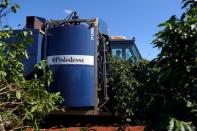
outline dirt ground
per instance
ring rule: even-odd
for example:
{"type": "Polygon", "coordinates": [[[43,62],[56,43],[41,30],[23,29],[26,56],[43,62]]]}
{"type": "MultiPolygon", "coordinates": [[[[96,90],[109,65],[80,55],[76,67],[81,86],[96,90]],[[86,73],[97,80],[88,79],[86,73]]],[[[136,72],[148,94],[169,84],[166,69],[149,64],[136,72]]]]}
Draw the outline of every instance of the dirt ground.
{"type": "MultiPolygon", "coordinates": [[[[142,131],[144,130],[144,126],[136,126],[120,127],[106,127],[98,126],[94,126],[92,127],[70,127],[66,128],[52,129],[42,129],[39,131],[142,131]]],[[[26,131],[33,131],[33,129],[29,129],[26,131]]]]}

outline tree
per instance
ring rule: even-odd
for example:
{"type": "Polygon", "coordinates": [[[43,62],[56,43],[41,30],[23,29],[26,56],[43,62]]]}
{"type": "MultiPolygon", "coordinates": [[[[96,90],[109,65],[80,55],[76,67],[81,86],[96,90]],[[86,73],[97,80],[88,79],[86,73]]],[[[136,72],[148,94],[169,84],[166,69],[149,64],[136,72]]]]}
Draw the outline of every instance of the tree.
{"type": "Polygon", "coordinates": [[[112,96],[110,100],[111,102],[110,104],[114,115],[123,117],[122,118],[122,122],[124,123],[127,122],[131,122],[131,118],[132,120],[135,116],[134,111],[134,103],[133,98],[135,97],[136,93],[136,87],[137,89],[139,85],[138,81],[132,76],[134,75],[129,69],[130,62],[115,58],[111,58],[110,61],[110,72],[111,72],[109,80],[110,87],[112,88],[111,95],[112,96]]]}
{"type": "Polygon", "coordinates": [[[140,63],[119,61],[112,61],[111,66],[112,70],[110,82],[114,92],[114,106],[115,111],[122,115],[124,119],[128,117],[133,121],[137,119],[142,123],[142,121],[149,126],[144,130],[150,130],[154,129],[155,131],[168,130],[170,131],[175,130],[184,130],[191,131],[195,130],[193,126],[197,127],[197,1],[193,0],[183,0],[183,8],[187,10],[182,15],[180,19],[173,15],[169,20],[158,25],[163,29],[157,33],[153,42],[154,46],[161,49],[161,51],[155,59],[149,62],[138,62],[140,63]]]}
{"type": "Polygon", "coordinates": [[[189,126],[191,123],[197,127],[197,80],[197,0],[183,0],[183,8],[186,8],[186,12],[182,14],[181,18],[177,18],[176,16],[172,16],[169,20],[159,25],[159,27],[162,27],[162,30],[155,35],[156,39],[152,42],[156,47],[161,49],[161,51],[157,57],[151,63],[152,67],[156,67],[160,70],[156,79],[159,86],[159,92],[155,95],[155,101],[152,108],[156,108],[157,110],[151,114],[157,114],[153,121],[154,125],[162,125],[165,130],[169,123],[169,128],[175,129],[176,128],[181,128],[185,127],[185,129],[189,128],[192,130],[191,126],[189,126]],[[187,122],[180,122],[185,121],[187,122]]]}
{"type": "Polygon", "coordinates": [[[110,61],[110,72],[109,84],[112,89],[110,103],[113,113],[118,116],[121,116],[121,122],[123,123],[136,124],[146,124],[146,113],[152,100],[153,95],[156,93],[158,88],[153,88],[157,86],[155,79],[157,72],[158,72],[156,68],[149,68],[148,63],[149,65],[149,61],[145,60],[135,61],[129,60],[127,61],[115,58],[111,58],[110,61]]]}
{"type": "MultiPolygon", "coordinates": [[[[0,130],[4,131],[5,130],[24,128],[22,127],[27,126],[38,128],[39,122],[51,111],[57,109],[57,105],[62,99],[59,93],[50,93],[46,91],[45,87],[47,82],[49,85],[52,80],[52,73],[49,69],[45,61],[43,61],[39,64],[35,65],[35,71],[34,78],[30,79],[31,80],[26,80],[23,74],[24,68],[23,64],[21,63],[21,59],[28,57],[28,53],[26,49],[26,45],[32,43],[32,41],[29,37],[32,31],[24,31],[15,35],[11,29],[9,30],[4,30],[0,32],[0,130]],[[19,41],[15,41],[10,43],[5,43],[5,39],[19,39],[19,41]],[[43,76],[38,78],[37,72],[43,71],[43,76]]],[[[12,4],[11,6],[9,0],[2,0],[0,4],[0,16],[1,18],[6,15],[11,11],[15,13],[20,6],[17,4],[12,4]]]]}

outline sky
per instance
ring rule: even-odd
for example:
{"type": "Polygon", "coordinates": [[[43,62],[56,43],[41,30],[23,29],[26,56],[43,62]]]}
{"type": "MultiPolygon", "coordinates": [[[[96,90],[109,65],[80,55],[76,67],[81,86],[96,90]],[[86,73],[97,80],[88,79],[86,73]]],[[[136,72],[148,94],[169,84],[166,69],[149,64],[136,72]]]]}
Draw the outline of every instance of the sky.
{"type": "Polygon", "coordinates": [[[21,6],[21,8],[18,13],[9,15],[7,19],[8,24],[12,27],[17,27],[18,24],[25,25],[25,16],[38,16],[43,17],[47,19],[64,19],[67,15],[67,10],[74,10],[78,12],[80,18],[100,18],[104,20],[108,24],[111,37],[112,36],[125,36],[130,39],[135,36],[137,46],[143,58],[150,60],[156,57],[159,52],[159,50],[153,47],[151,43],[154,38],[154,34],[161,30],[157,26],[158,24],[167,20],[173,15],[180,16],[184,10],[181,10],[181,0],[13,0],[21,6]]]}

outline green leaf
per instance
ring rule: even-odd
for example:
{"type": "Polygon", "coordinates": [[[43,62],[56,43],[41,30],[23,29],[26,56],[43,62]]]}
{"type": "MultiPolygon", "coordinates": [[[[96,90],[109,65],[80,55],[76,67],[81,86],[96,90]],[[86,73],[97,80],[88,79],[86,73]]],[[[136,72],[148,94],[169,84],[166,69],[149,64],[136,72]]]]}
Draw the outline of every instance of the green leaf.
{"type": "Polygon", "coordinates": [[[10,93],[9,92],[7,95],[8,101],[11,97],[10,93]]]}
{"type": "Polygon", "coordinates": [[[50,86],[51,80],[47,80],[47,86],[50,86]]]}
{"type": "Polygon", "coordinates": [[[20,7],[20,5],[16,3],[14,4],[17,9],[21,8],[20,7]]]}
{"type": "Polygon", "coordinates": [[[23,34],[25,37],[28,36],[29,32],[28,34],[28,31],[23,31],[23,34]]]}
{"type": "Polygon", "coordinates": [[[29,59],[28,54],[26,50],[24,51],[24,55],[28,60],[28,57],[29,59]]]}
{"type": "Polygon", "coordinates": [[[6,77],[5,76],[8,74],[4,71],[0,70],[0,76],[6,77]]]}
{"type": "Polygon", "coordinates": [[[26,40],[27,44],[31,44],[30,45],[33,43],[33,39],[31,38],[27,38],[26,40]]]}
{"type": "Polygon", "coordinates": [[[31,108],[31,113],[35,112],[38,108],[38,105],[36,105],[31,108]]]}
{"type": "Polygon", "coordinates": [[[15,3],[11,8],[12,12],[16,13],[17,11],[20,7],[19,5],[15,3]]]}
{"type": "Polygon", "coordinates": [[[14,6],[11,7],[12,12],[16,13],[17,12],[17,8],[14,6]]]}
{"type": "Polygon", "coordinates": [[[2,5],[3,8],[5,8],[9,5],[9,1],[7,0],[3,0],[1,5],[2,5]]]}
{"type": "Polygon", "coordinates": [[[21,95],[20,91],[16,91],[16,97],[19,101],[21,99],[21,95]]]}

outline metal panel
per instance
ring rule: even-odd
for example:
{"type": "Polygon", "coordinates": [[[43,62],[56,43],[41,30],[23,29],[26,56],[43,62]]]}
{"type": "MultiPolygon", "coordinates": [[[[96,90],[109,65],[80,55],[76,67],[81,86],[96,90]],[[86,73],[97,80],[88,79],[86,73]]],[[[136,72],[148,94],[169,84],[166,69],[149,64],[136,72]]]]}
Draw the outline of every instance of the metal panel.
{"type": "Polygon", "coordinates": [[[99,28],[99,32],[104,35],[108,37],[109,35],[109,29],[107,23],[101,19],[99,19],[99,25],[98,23],[99,28]]]}
{"type": "Polygon", "coordinates": [[[32,45],[26,45],[29,57],[27,60],[26,58],[22,60],[22,62],[24,65],[24,75],[27,76],[31,74],[32,72],[33,74],[34,69],[34,65],[38,63],[42,60],[42,50],[43,34],[38,31],[40,30],[32,30],[32,34],[33,33],[30,37],[31,37],[33,41],[32,45]]]}
{"type": "Polygon", "coordinates": [[[27,50],[30,55],[32,55],[41,54],[42,46],[43,38],[43,34],[38,31],[40,30],[32,30],[32,34],[33,33],[30,37],[32,38],[33,42],[30,46],[29,44],[25,47],[27,47],[27,50]]]}
{"type": "MultiPolygon", "coordinates": [[[[34,69],[34,65],[40,62],[43,59],[41,58],[42,48],[43,34],[38,31],[40,30],[30,30],[32,33],[32,35],[28,36],[33,40],[32,44],[28,44],[24,45],[26,46],[29,58],[29,59],[24,58],[22,61],[21,61],[24,66],[24,75],[26,76],[32,73],[34,69]]],[[[15,37],[13,38],[12,38],[5,40],[6,42],[11,43],[18,41],[20,41],[20,39],[15,37]]],[[[14,30],[13,33],[14,34],[20,33],[24,31],[25,30],[14,30]]]]}
{"type": "Polygon", "coordinates": [[[41,55],[39,54],[35,55],[29,55],[29,58],[27,59],[23,59],[22,62],[24,65],[24,75],[27,76],[31,74],[32,72],[33,74],[34,69],[34,65],[40,62],[41,60],[41,55]]]}

